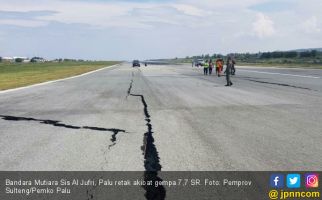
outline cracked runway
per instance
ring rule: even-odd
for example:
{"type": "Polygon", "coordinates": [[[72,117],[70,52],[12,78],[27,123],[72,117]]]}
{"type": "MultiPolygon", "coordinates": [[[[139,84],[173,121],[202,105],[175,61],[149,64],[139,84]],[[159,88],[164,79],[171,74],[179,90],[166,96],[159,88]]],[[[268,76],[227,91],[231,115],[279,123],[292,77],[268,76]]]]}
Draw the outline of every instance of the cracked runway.
{"type": "MultiPolygon", "coordinates": [[[[256,68],[258,73],[253,72],[246,67],[237,67],[237,75],[233,77],[233,87],[226,88],[224,77],[202,76],[202,69],[194,68],[190,65],[164,66],[159,65],[137,68],[132,68],[129,64],[125,63],[111,70],[107,69],[77,78],[7,93],[0,94],[0,170],[93,171],[142,171],[146,179],[162,180],[157,173],[161,171],[209,170],[307,170],[314,171],[321,170],[322,163],[319,158],[322,153],[321,137],[322,127],[320,120],[322,116],[322,70],[306,70],[263,68],[256,68]],[[314,78],[309,77],[314,74],[314,78]]],[[[162,200],[167,192],[161,188],[160,191],[152,191],[153,196],[157,192],[162,200]]],[[[149,188],[142,189],[148,199],[149,188]]]]}

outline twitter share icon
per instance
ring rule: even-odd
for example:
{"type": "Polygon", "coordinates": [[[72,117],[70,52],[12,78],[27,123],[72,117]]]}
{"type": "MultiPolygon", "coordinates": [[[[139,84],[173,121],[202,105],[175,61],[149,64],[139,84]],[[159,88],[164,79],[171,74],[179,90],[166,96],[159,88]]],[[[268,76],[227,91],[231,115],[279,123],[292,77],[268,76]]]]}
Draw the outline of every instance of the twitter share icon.
{"type": "Polygon", "coordinates": [[[301,175],[299,174],[288,174],[287,177],[287,187],[290,188],[300,188],[301,186],[301,175]]]}

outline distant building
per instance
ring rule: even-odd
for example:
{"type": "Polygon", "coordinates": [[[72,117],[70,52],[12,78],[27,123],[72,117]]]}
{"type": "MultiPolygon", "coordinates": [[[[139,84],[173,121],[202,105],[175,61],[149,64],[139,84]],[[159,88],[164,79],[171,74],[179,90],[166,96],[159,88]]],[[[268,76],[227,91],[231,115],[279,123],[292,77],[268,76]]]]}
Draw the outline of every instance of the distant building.
{"type": "Polygon", "coordinates": [[[24,58],[23,63],[28,63],[32,61],[29,59],[25,59],[24,58]]]}
{"type": "Polygon", "coordinates": [[[13,57],[2,57],[2,62],[15,62],[15,58],[13,57]]]}
{"type": "Polygon", "coordinates": [[[27,57],[15,56],[13,57],[1,57],[1,61],[4,62],[13,62],[11,63],[15,62],[19,62],[28,63],[32,61],[27,57]]]}

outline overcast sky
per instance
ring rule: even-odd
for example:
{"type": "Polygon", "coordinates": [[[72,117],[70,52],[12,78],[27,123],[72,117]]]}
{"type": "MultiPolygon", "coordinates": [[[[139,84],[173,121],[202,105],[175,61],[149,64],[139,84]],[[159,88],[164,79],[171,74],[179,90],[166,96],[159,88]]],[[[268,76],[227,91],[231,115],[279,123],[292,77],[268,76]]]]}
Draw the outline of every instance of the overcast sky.
{"type": "Polygon", "coordinates": [[[42,56],[46,58],[72,58],[121,60],[181,57],[204,54],[239,52],[251,52],[322,47],[322,0],[316,0],[178,0],[9,0],[0,0],[0,56],[42,56]]]}

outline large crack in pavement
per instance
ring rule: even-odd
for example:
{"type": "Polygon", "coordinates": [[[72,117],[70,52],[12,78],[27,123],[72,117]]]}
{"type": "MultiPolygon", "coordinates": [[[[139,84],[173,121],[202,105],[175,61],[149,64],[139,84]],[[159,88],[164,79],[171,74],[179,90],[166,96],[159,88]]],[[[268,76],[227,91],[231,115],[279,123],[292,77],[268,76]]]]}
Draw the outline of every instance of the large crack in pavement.
{"type": "Polygon", "coordinates": [[[130,86],[127,93],[127,98],[129,96],[132,88],[133,82],[133,80],[131,80],[130,86]]]}
{"type": "MultiPolygon", "coordinates": [[[[108,150],[112,147],[116,145],[117,138],[116,137],[120,132],[125,133],[126,133],[126,131],[122,129],[110,128],[94,127],[90,126],[79,126],[64,124],[57,120],[47,120],[39,119],[28,117],[20,117],[5,115],[0,115],[0,116],[3,120],[12,121],[29,121],[38,122],[42,124],[51,125],[56,127],[60,127],[72,129],[85,129],[89,130],[98,131],[112,132],[111,139],[109,140],[113,143],[108,146],[108,150]]],[[[85,199],[90,200],[94,199],[94,191],[96,187],[96,186],[92,188],[88,188],[86,192],[87,198],[85,199]]],[[[107,163],[106,157],[105,159],[105,163],[107,163]]],[[[92,179],[96,180],[95,178],[92,179]]]]}
{"type": "Polygon", "coordinates": [[[114,146],[116,145],[116,140],[117,140],[116,136],[118,133],[116,130],[111,137],[110,142],[111,140],[112,144],[108,146],[108,150],[109,149],[114,146]]]}
{"type": "Polygon", "coordinates": [[[162,167],[160,163],[160,159],[159,154],[156,147],[154,143],[155,141],[153,135],[153,128],[152,124],[151,117],[148,110],[148,105],[145,99],[144,95],[131,93],[133,85],[133,72],[132,74],[132,78],[128,92],[128,96],[139,97],[143,106],[143,110],[145,117],[147,132],[144,133],[143,141],[143,145],[141,147],[142,152],[144,156],[144,166],[145,170],[144,175],[144,181],[154,183],[151,185],[146,185],[142,186],[146,192],[144,197],[148,200],[164,200],[166,196],[166,191],[164,187],[159,185],[157,187],[153,184],[156,182],[163,181],[158,175],[158,174],[162,167]]]}
{"type": "Polygon", "coordinates": [[[54,120],[49,120],[39,119],[27,117],[20,117],[5,115],[0,115],[0,118],[4,119],[2,120],[13,121],[31,121],[38,122],[42,124],[51,125],[57,127],[67,128],[72,129],[85,129],[89,130],[98,131],[112,132],[113,134],[110,139],[112,143],[109,147],[109,149],[116,144],[116,135],[121,132],[124,133],[126,133],[126,131],[122,129],[110,128],[95,127],[87,126],[78,126],[65,124],[60,121],[54,120]]]}
{"type": "Polygon", "coordinates": [[[132,71],[132,77],[129,88],[128,87],[126,99],[128,98],[128,95],[129,97],[133,86],[133,80],[134,74],[132,71]]]}
{"type": "Polygon", "coordinates": [[[53,120],[42,119],[38,119],[27,117],[21,117],[5,115],[0,115],[0,116],[3,120],[12,121],[33,121],[38,122],[42,124],[52,125],[53,126],[66,128],[73,129],[81,129],[81,127],[72,125],[64,124],[59,121],[53,120]]]}

